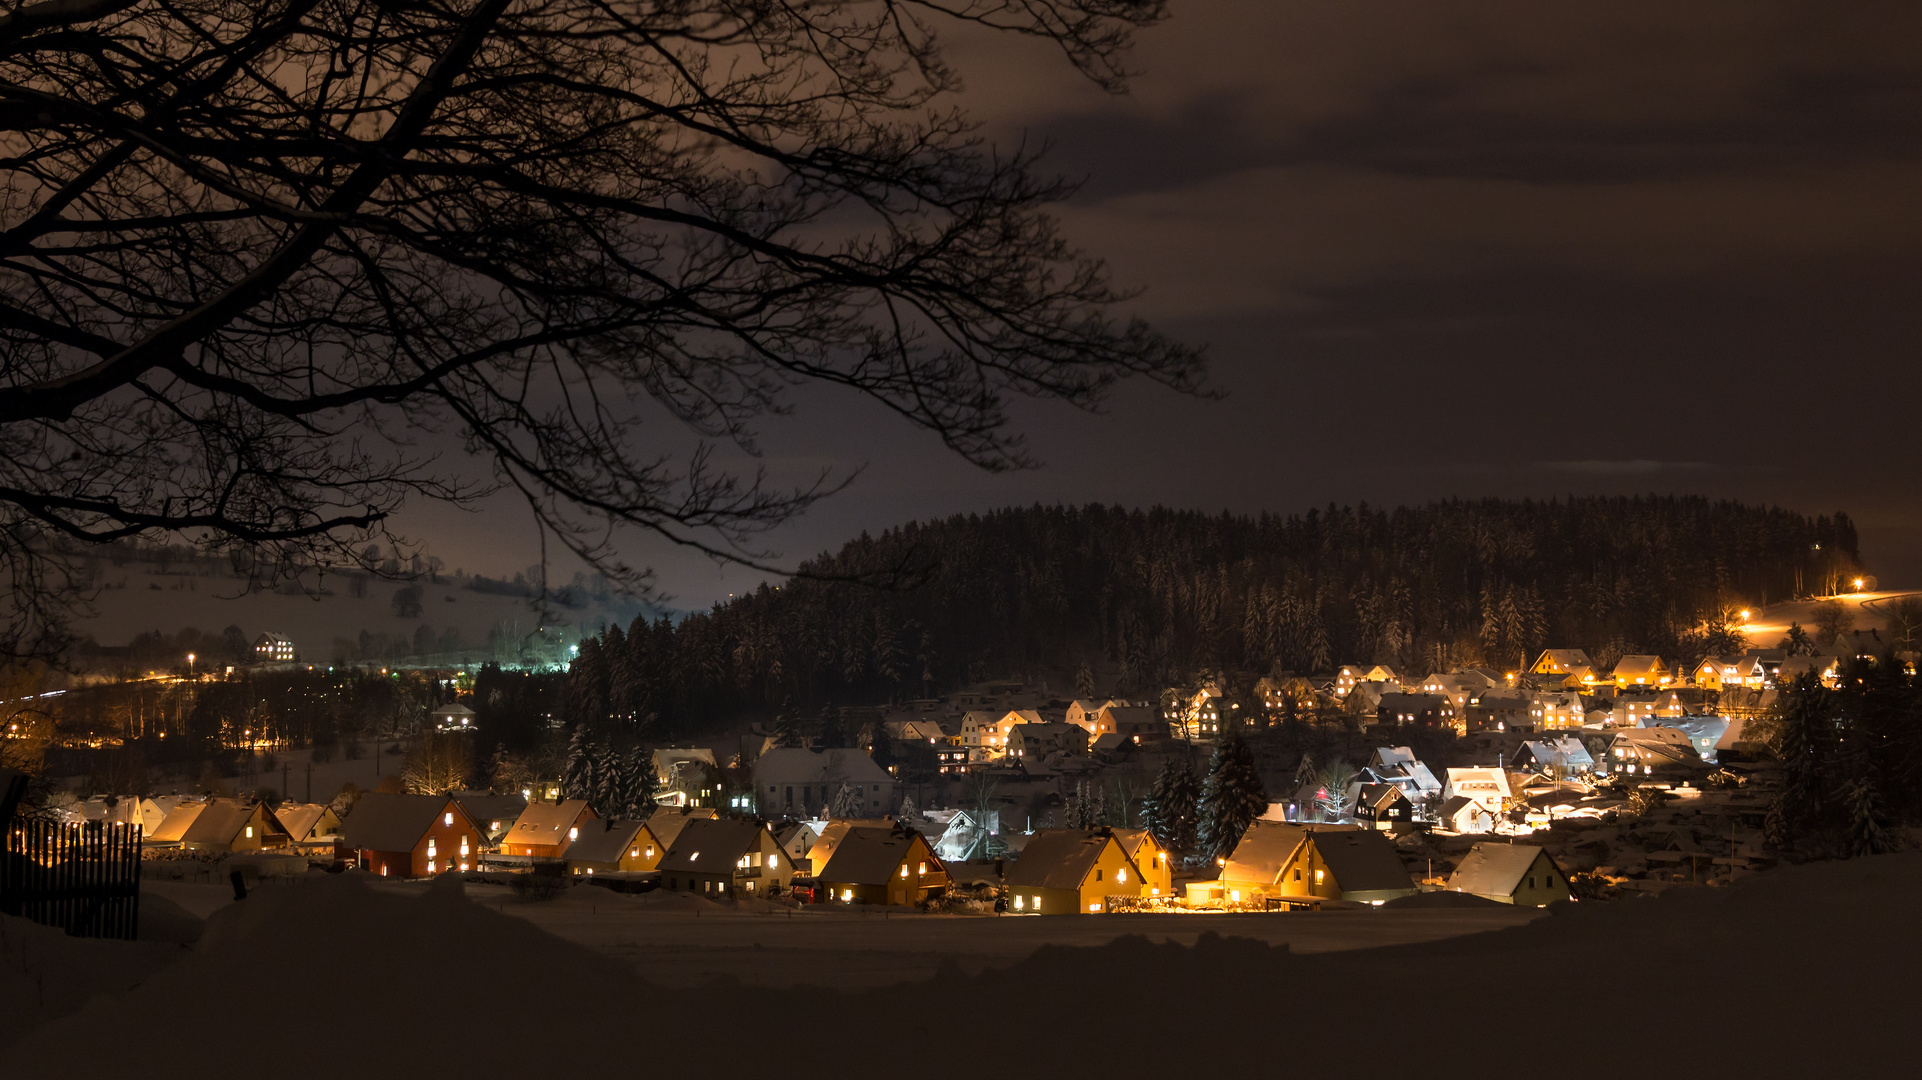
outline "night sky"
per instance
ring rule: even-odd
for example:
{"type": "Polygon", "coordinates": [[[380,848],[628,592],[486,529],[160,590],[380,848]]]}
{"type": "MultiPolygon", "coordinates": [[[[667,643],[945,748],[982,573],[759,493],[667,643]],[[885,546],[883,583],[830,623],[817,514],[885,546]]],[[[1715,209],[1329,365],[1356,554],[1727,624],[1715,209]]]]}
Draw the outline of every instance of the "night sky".
{"type": "MultiPolygon", "coordinates": [[[[1392,504],[1456,497],[1689,491],[1855,516],[1868,562],[1888,585],[1922,583],[1914,354],[1922,306],[1922,9],[1914,5],[1713,0],[1585,5],[1177,0],[1175,18],[1140,39],[1131,96],[1107,98],[1039,44],[957,32],[952,53],[969,84],[965,102],[997,141],[1051,139],[1055,167],[1087,182],[1061,215],[1072,235],[1142,293],[1134,309],[1180,339],[1208,345],[1221,400],[1188,400],[1148,386],[1125,386],[1104,416],[1033,406],[1018,415],[1042,469],[1009,475],[981,474],[882,411],[825,391],[796,397],[796,416],[765,427],[766,463],[777,477],[867,466],[848,491],[768,540],[787,561],[908,519],[1038,500],[1297,512],[1325,502],[1392,504]]],[[[531,526],[505,502],[475,519],[426,508],[401,521],[455,564],[490,571],[534,561],[531,526]]],[[[679,606],[698,606],[761,578],[637,544],[679,606]]]]}

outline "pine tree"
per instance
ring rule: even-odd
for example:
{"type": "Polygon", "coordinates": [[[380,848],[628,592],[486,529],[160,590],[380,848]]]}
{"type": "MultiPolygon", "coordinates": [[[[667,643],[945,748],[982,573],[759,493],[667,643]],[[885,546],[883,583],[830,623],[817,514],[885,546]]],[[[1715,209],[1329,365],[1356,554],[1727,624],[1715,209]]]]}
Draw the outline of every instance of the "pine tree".
{"type": "Polygon", "coordinates": [[[1252,750],[1237,732],[1217,743],[1198,801],[1198,851],[1204,858],[1221,859],[1231,853],[1251,823],[1267,811],[1268,802],[1252,750]]]}
{"type": "Polygon", "coordinates": [[[600,793],[600,787],[603,782],[600,763],[602,746],[586,724],[575,726],[569,742],[564,778],[565,798],[585,800],[592,804],[600,793]]]}
{"type": "Polygon", "coordinates": [[[1092,699],[1095,695],[1095,678],[1092,669],[1084,662],[1079,666],[1076,676],[1076,696],[1083,699],[1092,699]]]}
{"type": "Polygon", "coordinates": [[[1776,708],[1780,729],[1778,751],[1783,762],[1784,783],[1765,820],[1765,832],[1770,845],[1783,848],[1793,842],[1795,835],[1817,823],[1824,814],[1824,774],[1827,768],[1833,727],[1828,689],[1822,686],[1813,673],[1805,673],[1781,689],[1776,708]]]}
{"type": "Polygon", "coordinates": [[[829,819],[848,819],[860,817],[862,812],[861,798],[852,785],[843,783],[838,789],[828,813],[829,819]]]}
{"type": "Polygon", "coordinates": [[[1158,774],[1143,808],[1144,823],[1162,847],[1177,857],[1184,856],[1193,850],[1196,837],[1196,809],[1201,787],[1185,758],[1179,765],[1171,758],[1158,774]]]}
{"type": "Polygon", "coordinates": [[[801,748],[805,743],[800,723],[789,701],[784,701],[781,710],[774,719],[773,730],[774,747],[779,748],[801,748]]]}
{"type": "Polygon", "coordinates": [[[1849,855],[1854,856],[1883,854],[1897,850],[1899,844],[1887,829],[1888,821],[1879,790],[1872,777],[1864,774],[1846,786],[1842,793],[1842,800],[1849,816],[1849,855]]]}

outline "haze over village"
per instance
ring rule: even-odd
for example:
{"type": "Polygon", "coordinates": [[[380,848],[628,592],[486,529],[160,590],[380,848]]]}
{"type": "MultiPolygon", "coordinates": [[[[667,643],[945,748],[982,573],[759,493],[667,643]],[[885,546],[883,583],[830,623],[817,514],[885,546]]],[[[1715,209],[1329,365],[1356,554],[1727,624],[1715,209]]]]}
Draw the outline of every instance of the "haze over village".
{"type": "Polygon", "coordinates": [[[888,1072],[1133,1077],[1351,1069],[1364,1053],[1427,1077],[1521,1068],[1563,1077],[1872,1075],[1902,1068],[1922,951],[1922,492],[1913,359],[1922,268],[1922,10],[1770,0],[1552,8],[1506,0],[1418,5],[1211,0],[470,0],[336,4],[175,0],[0,0],[0,1050],[0,1076],[118,1076],[888,1072]]]}

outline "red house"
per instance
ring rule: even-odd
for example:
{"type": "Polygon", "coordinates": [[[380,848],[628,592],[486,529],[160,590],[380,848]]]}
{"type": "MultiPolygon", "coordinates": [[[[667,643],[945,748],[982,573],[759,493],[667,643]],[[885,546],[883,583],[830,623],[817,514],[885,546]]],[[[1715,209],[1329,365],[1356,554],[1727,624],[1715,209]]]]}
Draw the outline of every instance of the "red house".
{"type": "Polygon", "coordinates": [[[351,859],[368,872],[388,877],[427,877],[448,870],[468,870],[476,867],[485,835],[453,798],[442,796],[371,793],[361,796],[341,824],[338,848],[343,859],[351,859]]]}

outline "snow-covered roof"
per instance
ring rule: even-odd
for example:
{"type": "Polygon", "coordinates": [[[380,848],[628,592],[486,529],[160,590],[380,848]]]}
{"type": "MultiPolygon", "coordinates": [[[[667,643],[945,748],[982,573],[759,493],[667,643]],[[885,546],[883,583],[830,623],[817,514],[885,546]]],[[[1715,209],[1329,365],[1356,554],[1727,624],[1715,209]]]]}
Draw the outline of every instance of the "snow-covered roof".
{"type": "Polygon", "coordinates": [[[1474,845],[1448,880],[1447,890],[1492,897],[1511,896],[1536,861],[1547,857],[1543,847],[1534,845],[1481,842],[1474,845]]]}
{"type": "Polygon", "coordinates": [[[890,881],[903,860],[918,848],[925,852],[934,869],[939,871],[940,863],[917,833],[898,828],[861,827],[848,830],[824,868],[815,874],[824,884],[879,885],[890,881]]]}
{"type": "Polygon", "coordinates": [[[203,802],[179,803],[169,810],[158,827],[146,838],[154,842],[180,842],[189,828],[207,805],[203,802]]]}
{"type": "Polygon", "coordinates": [[[850,747],[817,751],[797,748],[779,748],[766,751],[754,764],[754,777],[757,784],[891,783],[894,779],[864,751],[850,747]]]}
{"type": "Polygon", "coordinates": [[[591,823],[581,828],[577,839],[568,846],[566,857],[571,862],[617,863],[646,826],[645,821],[608,819],[603,821],[591,823]]]}
{"type": "Polygon", "coordinates": [[[273,813],[280,826],[294,842],[306,842],[314,836],[316,828],[329,813],[329,809],[325,804],[282,803],[274,809],[273,813]]]}
{"type": "Polygon", "coordinates": [[[1038,831],[1029,838],[1018,859],[1007,873],[1008,886],[1077,891],[1108,845],[1118,843],[1110,832],[1102,830],[1047,829],[1038,831]]]}
{"type": "Polygon", "coordinates": [[[411,852],[441,815],[457,802],[447,796],[376,793],[362,794],[341,823],[342,844],[353,849],[386,852],[411,852]]]}
{"type": "Polygon", "coordinates": [[[181,839],[183,843],[194,844],[228,845],[241,835],[243,829],[254,817],[259,810],[256,806],[225,799],[216,799],[210,801],[187,828],[181,839]]]}
{"type": "Polygon", "coordinates": [[[664,847],[671,847],[681,830],[691,821],[713,819],[719,816],[718,811],[711,808],[677,807],[658,807],[647,820],[648,829],[664,847]]]}
{"type": "Polygon", "coordinates": [[[744,819],[700,819],[687,822],[659,865],[662,872],[731,873],[736,862],[745,854],[756,847],[760,834],[766,829],[760,822],[744,819]]]}
{"type": "Polygon", "coordinates": [[[503,843],[541,846],[562,844],[568,842],[567,831],[592,813],[585,801],[576,799],[556,802],[531,801],[502,838],[503,843]]]}
{"type": "Polygon", "coordinates": [[[1346,897],[1356,894],[1408,893],[1414,891],[1412,879],[1401,862],[1393,841],[1383,833],[1370,830],[1333,830],[1310,828],[1303,844],[1312,844],[1346,897]]]}
{"type": "Polygon", "coordinates": [[[1247,881],[1271,884],[1277,879],[1283,866],[1299,845],[1307,830],[1305,826],[1259,820],[1249,826],[1226,861],[1220,875],[1223,880],[1247,881]]]}
{"type": "Polygon", "coordinates": [[[527,807],[528,799],[517,793],[498,795],[490,792],[477,791],[473,792],[456,792],[453,796],[467,814],[490,840],[497,840],[510,829],[527,807]],[[501,825],[495,829],[496,821],[501,825]]]}

